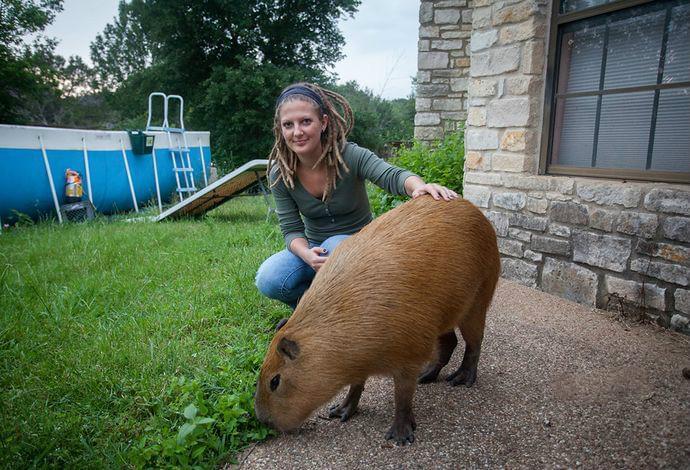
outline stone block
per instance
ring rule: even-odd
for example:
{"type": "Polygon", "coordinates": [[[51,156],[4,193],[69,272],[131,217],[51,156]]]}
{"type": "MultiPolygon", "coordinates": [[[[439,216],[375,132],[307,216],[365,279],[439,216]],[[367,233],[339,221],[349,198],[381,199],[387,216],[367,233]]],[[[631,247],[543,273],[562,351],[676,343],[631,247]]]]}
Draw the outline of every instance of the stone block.
{"type": "Polygon", "coordinates": [[[509,237],[520,241],[529,243],[532,237],[532,233],[528,231],[515,228],[509,228],[508,233],[509,237]]]}
{"type": "Polygon", "coordinates": [[[536,77],[527,75],[519,77],[510,77],[506,78],[506,93],[510,95],[530,95],[535,94],[541,89],[542,81],[536,77]]]}
{"type": "Polygon", "coordinates": [[[648,238],[654,238],[658,225],[658,219],[657,215],[638,212],[627,211],[623,211],[618,215],[616,231],[623,233],[639,237],[648,238]]]}
{"type": "Polygon", "coordinates": [[[423,111],[427,111],[431,110],[431,108],[432,102],[430,98],[426,98],[416,97],[415,104],[415,110],[418,112],[423,111]]]}
{"type": "Polygon", "coordinates": [[[538,268],[536,265],[525,261],[511,258],[501,258],[501,265],[502,269],[501,276],[505,278],[533,288],[537,286],[538,268]]]}
{"type": "MultiPolygon", "coordinates": [[[[461,21],[463,25],[463,30],[467,24],[468,25],[470,30],[472,28],[473,18],[473,8],[466,8],[468,9],[463,9],[461,13],[461,21]]],[[[475,5],[476,7],[476,2],[475,5]]]]}
{"type": "Polygon", "coordinates": [[[690,290],[681,289],[677,289],[674,294],[675,305],[675,309],[684,313],[687,315],[690,315],[690,290]]]}
{"type": "Polygon", "coordinates": [[[531,104],[531,100],[526,97],[516,97],[512,98],[496,99],[489,102],[487,113],[487,126],[493,128],[516,127],[521,127],[529,125],[532,121],[531,104]]]}
{"type": "Polygon", "coordinates": [[[509,151],[518,152],[524,151],[526,148],[527,131],[523,130],[509,130],[504,133],[500,143],[500,149],[509,151]]]}
{"type": "Polygon", "coordinates": [[[422,24],[432,22],[434,18],[434,13],[433,2],[426,2],[422,1],[420,5],[419,18],[419,22],[422,24]]]}
{"type": "Polygon", "coordinates": [[[449,86],[446,84],[417,84],[417,90],[418,96],[423,97],[446,97],[449,93],[449,86]]]}
{"type": "Polygon", "coordinates": [[[628,238],[623,238],[607,235],[603,235],[582,231],[574,231],[572,239],[573,241],[573,261],[580,262],[610,270],[617,272],[624,272],[627,268],[627,262],[631,254],[631,242],[628,238]]]}
{"type": "Polygon", "coordinates": [[[543,254],[539,253],[529,250],[525,250],[522,256],[526,259],[536,263],[541,263],[543,258],[543,254]]]}
{"type": "Polygon", "coordinates": [[[431,42],[428,40],[424,39],[420,39],[419,41],[418,39],[418,52],[429,52],[431,49],[431,42]]]}
{"type": "Polygon", "coordinates": [[[470,172],[464,175],[464,181],[471,184],[487,185],[492,186],[501,186],[501,175],[493,173],[474,172],[470,172]]]}
{"type": "Polygon", "coordinates": [[[435,140],[443,138],[443,130],[439,127],[415,127],[414,132],[414,138],[421,140],[435,140]]]}
{"type": "Polygon", "coordinates": [[[666,189],[653,189],[644,197],[644,207],[651,211],[690,216],[690,190],[686,191],[666,189]]]}
{"type": "Polygon", "coordinates": [[[548,224],[548,219],[544,217],[539,217],[528,214],[518,213],[512,213],[510,216],[509,222],[511,226],[515,226],[534,231],[544,232],[548,224]]]}
{"type": "Polygon", "coordinates": [[[606,293],[610,295],[613,294],[641,307],[647,307],[662,311],[666,311],[666,300],[665,302],[666,289],[652,284],[635,282],[631,280],[622,279],[606,274],[604,284],[606,293]]]}
{"type": "Polygon", "coordinates": [[[497,89],[497,81],[493,79],[471,79],[469,83],[469,96],[474,98],[475,97],[484,97],[495,96],[497,89]]]}
{"type": "Polygon", "coordinates": [[[432,75],[430,71],[418,71],[417,74],[417,83],[430,83],[432,75]]]}
{"type": "Polygon", "coordinates": [[[475,170],[484,169],[484,157],[481,152],[473,151],[467,151],[465,157],[465,171],[471,170],[475,170]]]}
{"type": "Polygon", "coordinates": [[[474,6],[476,7],[472,10],[472,26],[473,30],[477,30],[491,26],[491,7],[478,7],[474,6]]]}
{"type": "Polygon", "coordinates": [[[441,124],[441,119],[438,113],[416,113],[414,121],[415,126],[433,126],[441,124]]]}
{"type": "Polygon", "coordinates": [[[448,68],[449,62],[449,54],[446,52],[420,52],[418,55],[418,69],[422,70],[429,69],[443,69],[448,68]]]}
{"type": "Polygon", "coordinates": [[[466,6],[467,4],[467,0],[446,0],[442,1],[439,1],[435,2],[435,7],[438,8],[446,8],[459,7],[466,6]]]}
{"type": "Polygon", "coordinates": [[[652,277],[683,286],[690,284],[690,269],[679,265],[653,261],[643,258],[638,258],[631,261],[631,270],[652,277]]]}
{"type": "Polygon", "coordinates": [[[683,242],[690,243],[690,218],[680,217],[668,217],[663,223],[663,233],[666,238],[683,242]]]}
{"type": "Polygon", "coordinates": [[[545,214],[547,211],[549,203],[547,199],[543,198],[537,199],[539,198],[528,197],[526,207],[528,211],[539,214],[545,214]]]}
{"type": "Polygon", "coordinates": [[[639,240],[636,247],[636,252],[640,254],[664,259],[668,261],[686,266],[690,266],[690,249],[682,246],[664,243],[660,243],[643,240],[639,240]]]}
{"type": "Polygon", "coordinates": [[[524,208],[526,203],[526,195],[521,192],[504,192],[500,193],[494,193],[493,200],[494,206],[514,211],[518,211],[524,208]]]}
{"type": "Polygon", "coordinates": [[[545,48],[543,40],[535,40],[524,43],[522,53],[522,66],[521,71],[525,74],[534,74],[539,75],[543,73],[545,61],[545,48]]]}
{"type": "Polygon", "coordinates": [[[440,111],[459,111],[463,109],[462,99],[458,98],[448,98],[446,99],[434,99],[432,103],[432,109],[440,111]]]}
{"type": "Polygon", "coordinates": [[[506,255],[515,257],[522,258],[523,254],[523,246],[521,242],[504,238],[499,237],[497,241],[499,253],[506,255]]]}
{"type": "Polygon", "coordinates": [[[440,37],[440,30],[438,26],[429,25],[427,26],[420,26],[419,31],[419,39],[434,39],[440,37]]]}
{"type": "Polygon", "coordinates": [[[551,258],[546,258],[542,274],[542,290],[549,293],[565,298],[569,300],[594,307],[596,303],[598,280],[597,274],[583,267],[576,264],[551,258]]]}
{"type": "Polygon", "coordinates": [[[572,178],[564,177],[531,176],[515,175],[504,175],[504,184],[506,187],[529,190],[534,190],[554,192],[564,195],[571,194],[574,187],[574,181],[572,178]]]}
{"type": "Polygon", "coordinates": [[[673,330],[686,334],[690,334],[690,319],[682,315],[674,314],[671,318],[669,327],[673,330]]]}
{"type": "Polygon", "coordinates": [[[533,16],[539,12],[538,4],[532,0],[527,0],[519,3],[513,4],[506,2],[500,2],[494,3],[492,22],[493,26],[509,23],[514,23],[523,21],[533,16]]]}
{"type": "Polygon", "coordinates": [[[494,29],[483,31],[474,31],[472,34],[470,44],[470,52],[477,52],[488,48],[492,46],[497,42],[498,38],[498,31],[494,29]]]}
{"type": "Polygon", "coordinates": [[[447,9],[434,9],[434,23],[438,25],[449,24],[459,24],[461,17],[461,13],[459,9],[455,8],[451,8],[447,9]]]}
{"type": "Polygon", "coordinates": [[[477,206],[487,208],[489,207],[489,203],[491,196],[491,189],[481,186],[471,185],[465,183],[463,190],[463,198],[471,202],[477,206]]]}
{"type": "Polygon", "coordinates": [[[619,213],[615,211],[611,211],[603,209],[593,209],[590,213],[589,225],[593,228],[609,232],[612,232],[614,228],[614,225],[619,213]]]}
{"type": "Polygon", "coordinates": [[[550,223],[548,229],[548,233],[552,235],[562,237],[569,238],[571,235],[571,229],[567,226],[554,223],[550,223]]]}
{"type": "Polygon", "coordinates": [[[484,126],[486,123],[486,107],[470,107],[468,113],[467,120],[467,124],[471,126],[475,126],[480,127],[484,126]]]}
{"type": "Polygon", "coordinates": [[[470,65],[470,61],[469,57],[465,57],[461,58],[455,59],[454,64],[455,64],[455,68],[460,68],[460,69],[469,67],[470,65]]]}
{"type": "Polygon", "coordinates": [[[553,221],[579,225],[587,225],[589,220],[587,205],[580,204],[575,202],[568,202],[552,201],[549,213],[550,217],[553,221]]]}
{"type": "Polygon", "coordinates": [[[558,192],[547,191],[543,193],[543,195],[547,200],[552,201],[569,201],[573,200],[573,197],[569,195],[565,194],[558,193],[558,192]]]}
{"type": "Polygon", "coordinates": [[[484,214],[494,227],[498,236],[504,237],[508,235],[509,223],[509,219],[508,215],[502,212],[492,211],[488,211],[484,214]]]}
{"type": "Polygon", "coordinates": [[[500,32],[499,41],[501,45],[511,44],[535,38],[543,38],[546,30],[546,25],[544,20],[540,18],[532,18],[519,24],[517,24],[503,27],[500,32]]]}
{"type": "Polygon", "coordinates": [[[435,50],[452,51],[461,51],[464,46],[464,41],[460,39],[450,40],[445,40],[442,39],[438,40],[431,40],[431,48],[435,50]]]}
{"type": "Polygon", "coordinates": [[[545,253],[556,254],[566,256],[570,253],[571,242],[567,241],[539,235],[533,235],[531,241],[530,248],[534,251],[545,253]]]}
{"type": "Polygon", "coordinates": [[[640,188],[624,183],[609,182],[605,183],[598,183],[578,182],[576,190],[577,195],[583,200],[605,206],[617,205],[621,205],[627,208],[639,207],[642,192],[640,188]]]}
{"type": "Polygon", "coordinates": [[[456,92],[460,92],[467,91],[468,87],[468,79],[466,78],[452,78],[450,81],[450,85],[451,91],[456,92]]]}
{"type": "Polygon", "coordinates": [[[517,70],[520,64],[520,50],[519,46],[513,45],[511,46],[491,49],[485,52],[474,54],[470,66],[470,75],[473,77],[499,75],[517,70]]]}
{"type": "Polygon", "coordinates": [[[479,128],[467,128],[465,139],[465,148],[468,150],[495,150],[498,146],[498,131],[494,130],[479,128]]]}
{"type": "Polygon", "coordinates": [[[529,170],[532,165],[531,157],[524,154],[495,153],[492,159],[492,169],[496,171],[515,172],[524,172],[529,170]]]}

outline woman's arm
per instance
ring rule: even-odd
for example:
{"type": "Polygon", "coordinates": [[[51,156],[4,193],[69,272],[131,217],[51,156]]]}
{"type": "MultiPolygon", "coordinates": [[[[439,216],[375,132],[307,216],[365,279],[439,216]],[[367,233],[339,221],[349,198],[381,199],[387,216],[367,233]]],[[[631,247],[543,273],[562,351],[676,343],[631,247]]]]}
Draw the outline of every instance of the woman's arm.
{"type": "Polygon", "coordinates": [[[433,183],[426,183],[419,177],[415,175],[407,178],[404,183],[406,193],[413,198],[416,198],[425,194],[429,194],[436,200],[440,200],[441,198],[447,201],[458,198],[458,194],[456,192],[441,185],[433,183]]]}

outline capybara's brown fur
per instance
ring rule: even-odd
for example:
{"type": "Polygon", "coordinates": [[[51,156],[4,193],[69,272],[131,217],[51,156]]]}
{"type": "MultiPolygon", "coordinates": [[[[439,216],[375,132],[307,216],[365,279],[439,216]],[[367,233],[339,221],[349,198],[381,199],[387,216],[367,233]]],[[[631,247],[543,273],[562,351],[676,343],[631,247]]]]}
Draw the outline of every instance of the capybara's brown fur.
{"type": "Polygon", "coordinates": [[[486,315],[500,273],[500,264],[495,232],[483,214],[467,200],[436,201],[427,195],[408,202],[376,219],[357,234],[342,242],[319,271],[288,322],[277,332],[270,345],[261,369],[255,397],[255,408],[258,419],[282,431],[295,429],[317,408],[329,400],[345,386],[351,385],[344,403],[331,407],[331,416],[347,420],[355,411],[367,377],[374,375],[393,376],[395,385],[395,420],[386,437],[403,444],[413,441],[413,431],[416,425],[412,412],[412,400],[417,382],[433,381],[448,362],[457,342],[454,328],[458,326],[466,344],[462,366],[447,379],[454,385],[463,384],[470,386],[475,380],[486,315]],[[426,362],[426,370],[418,376],[426,362]]]}

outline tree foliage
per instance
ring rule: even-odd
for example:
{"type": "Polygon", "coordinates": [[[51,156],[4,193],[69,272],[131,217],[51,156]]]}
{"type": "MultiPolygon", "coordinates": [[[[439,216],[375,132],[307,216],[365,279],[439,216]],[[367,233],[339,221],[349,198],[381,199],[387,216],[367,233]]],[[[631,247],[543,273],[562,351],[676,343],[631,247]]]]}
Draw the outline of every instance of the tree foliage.
{"type": "Polygon", "coordinates": [[[62,0],[1,0],[0,7],[0,122],[27,122],[27,113],[24,107],[31,99],[51,92],[55,84],[55,75],[50,64],[55,42],[39,37],[31,44],[25,43],[25,36],[42,31],[62,8],[62,0]]]}

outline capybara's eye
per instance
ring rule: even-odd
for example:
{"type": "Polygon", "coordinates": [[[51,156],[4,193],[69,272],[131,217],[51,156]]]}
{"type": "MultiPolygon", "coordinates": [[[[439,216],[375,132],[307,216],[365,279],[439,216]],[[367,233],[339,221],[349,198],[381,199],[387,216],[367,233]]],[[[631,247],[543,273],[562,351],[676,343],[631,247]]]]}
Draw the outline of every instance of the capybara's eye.
{"type": "Polygon", "coordinates": [[[276,374],[271,380],[270,385],[270,389],[271,391],[275,391],[279,385],[280,383],[280,374],[276,374]]]}

